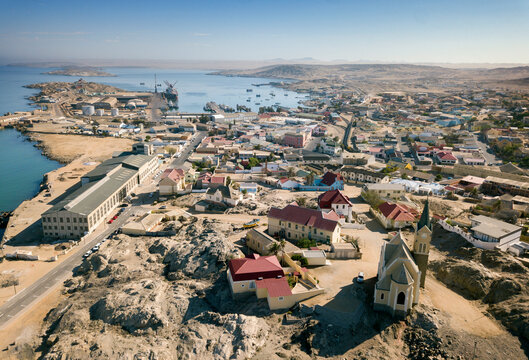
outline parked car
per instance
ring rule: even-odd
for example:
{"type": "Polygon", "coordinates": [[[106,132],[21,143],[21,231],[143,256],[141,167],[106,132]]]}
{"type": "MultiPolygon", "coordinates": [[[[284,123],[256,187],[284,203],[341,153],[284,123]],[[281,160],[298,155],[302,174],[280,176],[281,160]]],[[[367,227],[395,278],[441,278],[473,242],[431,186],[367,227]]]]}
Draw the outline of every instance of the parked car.
{"type": "Polygon", "coordinates": [[[115,219],[110,219],[108,222],[108,224],[112,224],[114,220],[115,219]]]}
{"type": "Polygon", "coordinates": [[[162,205],[162,207],[161,205],[159,209],[165,209],[168,207],[166,205],[162,205]]]}
{"type": "Polygon", "coordinates": [[[363,283],[364,281],[364,274],[363,272],[359,272],[358,276],[357,277],[357,283],[363,283]]]}
{"type": "Polygon", "coordinates": [[[83,258],[85,258],[89,257],[92,253],[91,249],[90,251],[89,249],[83,256],[83,258]]]}

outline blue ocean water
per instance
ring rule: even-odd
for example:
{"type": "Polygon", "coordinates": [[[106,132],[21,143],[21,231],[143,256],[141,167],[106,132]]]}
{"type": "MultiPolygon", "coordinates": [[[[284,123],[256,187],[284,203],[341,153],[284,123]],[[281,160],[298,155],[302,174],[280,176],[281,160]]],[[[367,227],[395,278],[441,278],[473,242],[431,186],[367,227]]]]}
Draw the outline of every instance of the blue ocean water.
{"type": "MultiPolygon", "coordinates": [[[[125,90],[140,91],[152,91],[154,87],[154,74],[156,74],[158,83],[162,85],[161,90],[165,89],[164,81],[174,83],[179,92],[179,104],[181,112],[202,112],[205,104],[210,101],[231,106],[244,105],[255,111],[261,106],[269,106],[276,103],[288,107],[297,107],[299,101],[304,100],[306,95],[267,86],[252,86],[267,83],[270,79],[240,77],[230,77],[207,75],[209,71],[176,70],[140,68],[109,68],[106,71],[118,76],[114,77],[84,77],[88,81],[93,81],[115,86],[125,90]],[[252,93],[246,90],[252,88],[252,93]]],[[[22,201],[35,195],[44,174],[59,167],[59,163],[49,160],[36,148],[15,130],[0,130],[0,211],[9,211],[17,207],[22,201]]],[[[77,80],[76,76],[48,75],[43,73],[55,69],[5,66],[0,66],[0,114],[33,109],[26,98],[37,92],[36,90],[23,88],[28,84],[52,81],[62,81],[71,82],[77,80]]]]}

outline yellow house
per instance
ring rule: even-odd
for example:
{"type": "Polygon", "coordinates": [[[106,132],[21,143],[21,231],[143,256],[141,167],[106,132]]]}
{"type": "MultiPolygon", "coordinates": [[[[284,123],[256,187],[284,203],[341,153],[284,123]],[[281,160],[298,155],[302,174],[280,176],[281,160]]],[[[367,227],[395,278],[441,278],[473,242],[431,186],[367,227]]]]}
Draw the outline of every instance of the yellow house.
{"type": "Polygon", "coordinates": [[[429,206],[427,201],[419,222],[417,228],[414,245],[412,253],[404,241],[400,232],[387,243],[384,243],[381,249],[380,258],[378,268],[378,279],[375,286],[374,297],[374,309],[388,312],[393,315],[404,316],[410,311],[413,306],[419,302],[420,292],[420,287],[424,287],[425,278],[427,269],[431,238],[432,231],[429,216],[429,206]]]}
{"type": "Polygon", "coordinates": [[[339,216],[333,211],[326,212],[300,207],[296,204],[291,204],[282,209],[272,207],[268,214],[268,233],[272,236],[278,235],[287,239],[297,240],[305,238],[328,243],[336,243],[341,242],[341,227],[339,223],[339,216]]]}

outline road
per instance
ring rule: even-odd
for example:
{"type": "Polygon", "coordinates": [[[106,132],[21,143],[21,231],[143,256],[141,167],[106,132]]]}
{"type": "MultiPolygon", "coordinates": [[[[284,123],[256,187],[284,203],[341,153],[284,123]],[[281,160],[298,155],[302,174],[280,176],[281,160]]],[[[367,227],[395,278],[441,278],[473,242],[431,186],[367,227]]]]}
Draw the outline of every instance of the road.
{"type": "Polygon", "coordinates": [[[83,260],[82,255],[107,236],[125,223],[131,214],[135,211],[136,207],[132,205],[120,215],[113,224],[109,225],[107,229],[102,233],[89,242],[83,244],[78,248],[71,251],[76,251],[62,262],[32,284],[19,292],[4,304],[0,308],[0,330],[10,321],[35,302],[43,297],[48,291],[59,283],[63,282],[66,278],[72,275],[74,268],[80,265],[83,260]]]}
{"type": "Polygon", "coordinates": [[[479,136],[475,134],[473,135],[479,148],[481,153],[485,159],[487,165],[502,163],[501,159],[497,158],[490,150],[488,146],[484,142],[480,141],[479,136]]]}
{"type": "Polygon", "coordinates": [[[207,132],[203,131],[197,133],[190,143],[184,148],[179,156],[172,162],[172,166],[175,167],[179,167],[183,165],[190,155],[200,143],[207,135],[207,132]]]}

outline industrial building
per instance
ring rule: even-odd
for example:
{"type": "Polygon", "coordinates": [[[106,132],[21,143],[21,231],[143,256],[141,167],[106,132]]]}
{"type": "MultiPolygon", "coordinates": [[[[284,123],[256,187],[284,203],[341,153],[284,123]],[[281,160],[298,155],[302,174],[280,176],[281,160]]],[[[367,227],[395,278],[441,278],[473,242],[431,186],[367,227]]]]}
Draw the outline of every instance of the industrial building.
{"type": "Polygon", "coordinates": [[[41,215],[43,233],[45,238],[67,238],[72,239],[79,238],[92,231],[107,218],[110,213],[140,184],[158,168],[158,160],[156,156],[140,155],[127,155],[117,157],[107,160],[82,177],[76,189],[64,195],[62,199],[51,208],[41,215]]]}

